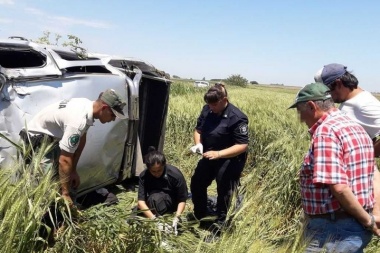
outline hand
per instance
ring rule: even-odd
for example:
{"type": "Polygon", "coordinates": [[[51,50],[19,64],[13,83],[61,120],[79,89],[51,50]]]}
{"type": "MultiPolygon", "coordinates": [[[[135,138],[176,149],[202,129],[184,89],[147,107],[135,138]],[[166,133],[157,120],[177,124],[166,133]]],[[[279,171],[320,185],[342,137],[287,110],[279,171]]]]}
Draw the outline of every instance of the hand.
{"type": "Polygon", "coordinates": [[[379,216],[375,214],[374,216],[375,220],[375,225],[373,229],[372,230],[373,234],[378,237],[380,237],[380,216],[379,216]]]}
{"type": "Polygon", "coordinates": [[[172,225],[174,235],[178,235],[177,226],[179,222],[179,218],[177,217],[178,216],[174,217],[172,225]]]}
{"type": "Polygon", "coordinates": [[[195,145],[190,148],[190,150],[194,153],[203,154],[203,147],[202,143],[199,143],[195,145]]]}
{"type": "Polygon", "coordinates": [[[73,201],[69,193],[69,192],[65,193],[62,193],[62,196],[65,203],[66,204],[69,206],[70,206],[74,205],[73,201]]]}
{"type": "Polygon", "coordinates": [[[215,160],[220,158],[219,151],[209,151],[203,154],[204,159],[205,158],[211,160],[215,160]]]}
{"type": "Polygon", "coordinates": [[[171,233],[173,229],[172,228],[169,224],[161,222],[158,222],[157,224],[157,228],[160,229],[158,230],[164,233],[169,234],[171,233]]]}
{"type": "Polygon", "coordinates": [[[70,175],[70,184],[73,189],[77,189],[79,187],[80,183],[80,178],[77,172],[75,171],[77,170],[73,171],[70,175]]]}

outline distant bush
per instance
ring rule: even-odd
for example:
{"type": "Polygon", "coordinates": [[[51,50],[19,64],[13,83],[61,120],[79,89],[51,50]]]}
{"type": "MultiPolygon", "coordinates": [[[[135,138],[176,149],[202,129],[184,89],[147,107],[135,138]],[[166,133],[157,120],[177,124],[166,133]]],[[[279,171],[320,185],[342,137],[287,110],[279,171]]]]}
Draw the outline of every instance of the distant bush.
{"type": "Polygon", "coordinates": [[[180,79],[180,77],[176,75],[171,76],[176,79],[180,79]]]}
{"type": "Polygon", "coordinates": [[[258,84],[258,82],[256,81],[250,81],[250,84],[258,84]]]}
{"type": "Polygon", "coordinates": [[[238,86],[242,87],[246,87],[248,83],[248,80],[240,75],[241,74],[236,74],[228,77],[225,81],[228,85],[238,86]]]}

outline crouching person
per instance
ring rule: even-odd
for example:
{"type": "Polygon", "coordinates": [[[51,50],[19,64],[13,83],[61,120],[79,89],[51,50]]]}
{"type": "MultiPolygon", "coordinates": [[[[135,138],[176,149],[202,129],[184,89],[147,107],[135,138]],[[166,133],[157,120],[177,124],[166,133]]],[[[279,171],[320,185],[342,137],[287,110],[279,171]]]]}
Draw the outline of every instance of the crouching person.
{"type": "Polygon", "coordinates": [[[147,169],[142,172],[139,177],[138,204],[138,209],[142,211],[143,215],[148,218],[154,219],[158,216],[175,212],[175,217],[173,221],[173,226],[175,230],[180,216],[184,211],[188,194],[186,182],[183,175],[179,169],[171,165],[166,164],[166,160],[165,155],[151,147],[150,147],[149,152],[144,158],[147,169]]]}

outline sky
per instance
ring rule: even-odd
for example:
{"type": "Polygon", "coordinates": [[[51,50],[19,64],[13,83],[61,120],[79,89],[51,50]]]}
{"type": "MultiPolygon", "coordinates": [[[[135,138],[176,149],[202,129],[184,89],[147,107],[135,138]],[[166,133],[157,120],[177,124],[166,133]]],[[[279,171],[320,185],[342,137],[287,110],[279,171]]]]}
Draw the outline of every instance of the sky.
{"type": "Polygon", "coordinates": [[[80,38],[88,51],[113,55],[139,58],[170,74],[183,78],[202,79],[222,79],[234,74],[239,74],[251,81],[256,81],[263,84],[281,84],[293,86],[303,86],[314,81],[314,74],[325,65],[331,63],[342,63],[358,78],[360,87],[373,92],[380,92],[380,87],[377,83],[378,72],[380,68],[380,1],[372,0],[270,0],[263,1],[249,0],[186,0],[135,1],[125,0],[76,0],[0,0],[0,40],[12,36],[20,36],[34,40],[42,36],[44,31],[63,36],[61,42],[65,41],[68,35],[74,35],[80,38]]]}

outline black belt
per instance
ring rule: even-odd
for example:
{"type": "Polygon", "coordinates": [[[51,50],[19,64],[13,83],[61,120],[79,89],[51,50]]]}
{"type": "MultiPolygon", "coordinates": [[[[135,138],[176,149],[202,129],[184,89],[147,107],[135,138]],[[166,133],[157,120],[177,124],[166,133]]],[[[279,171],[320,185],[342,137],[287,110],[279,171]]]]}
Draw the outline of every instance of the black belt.
{"type": "MultiPolygon", "coordinates": [[[[333,221],[339,219],[354,218],[352,215],[344,211],[336,211],[331,213],[319,214],[311,215],[307,214],[307,217],[311,219],[316,218],[324,219],[328,219],[333,221]]],[[[372,209],[366,209],[366,212],[371,213],[372,213],[372,209]]]]}

